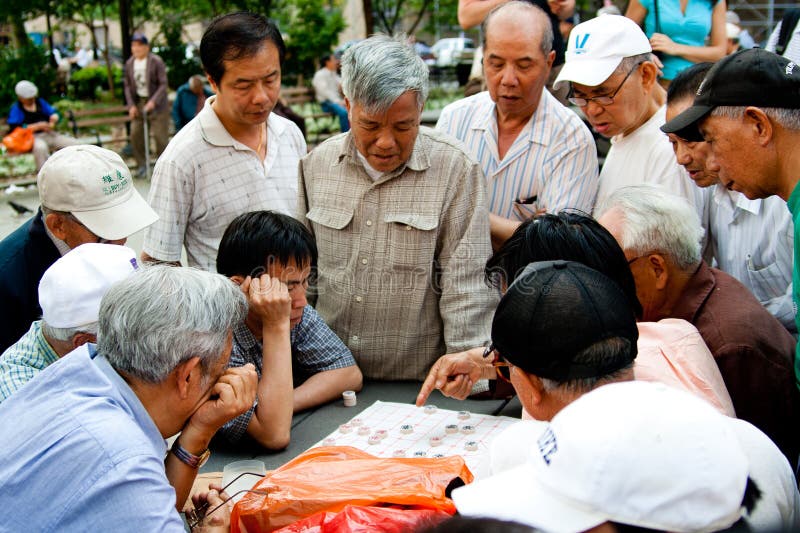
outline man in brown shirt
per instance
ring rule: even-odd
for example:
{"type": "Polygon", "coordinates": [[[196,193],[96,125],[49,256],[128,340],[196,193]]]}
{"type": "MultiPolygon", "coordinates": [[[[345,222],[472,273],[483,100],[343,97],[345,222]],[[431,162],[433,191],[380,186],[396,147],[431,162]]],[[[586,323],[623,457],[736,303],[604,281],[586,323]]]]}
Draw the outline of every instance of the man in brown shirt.
{"type": "Polygon", "coordinates": [[[775,442],[793,465],[797,462],[799,446],[796,424],[798,392],[795,386],[792,365],[795,341],[787,331],[755,298],[747,288],[730,275],[709,266],[700,259],[700,239],[703,232],[697,215],[687,201],[655,186],[642,185],[618,189],[599,209],[599,221],[614,235],[626,254],[636,285],[637,295],[643,307],[643,320],[652,321],[670,317],[687,320],[696,326],[716,360],[731,397],[737,416],[754,424],[775,442]]]}
{"type": "Polygon", "coordinates": [[[486,205],[485,182],[478,165],[448,136],[419,126],[422,107],[427,95],[427,67],[408,44],[378,35],[351,47],[342,59],[343,89],[352,129],[323,143],[301,161],[299,183],[299,216],[313,231],[319,252],[316,309],[350,349],[367,379],[423,379],[433,362],[447,351],[460,351],[483,345],[489,337],[489,324],[498,297],[483,283],[483,264],[491,253],[488,212],[486,205]]]}

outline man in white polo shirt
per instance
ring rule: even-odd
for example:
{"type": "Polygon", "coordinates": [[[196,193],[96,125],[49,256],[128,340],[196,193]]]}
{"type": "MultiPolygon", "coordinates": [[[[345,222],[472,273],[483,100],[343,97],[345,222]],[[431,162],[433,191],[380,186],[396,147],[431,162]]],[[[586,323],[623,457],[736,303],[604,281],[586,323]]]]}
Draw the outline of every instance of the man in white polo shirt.
{"type": "Polygon", "coordinates": [[[257,14],[241,12],[218,17],[208,27],[201,41],[200,56],[209,81],[216,94],[206,100],[206,105],[194,119],[178,132],[156,164],[148,200],[161,219],[145,233],[142,259],[178,263],[181,257],[181,247],[185,245],[189,265],[214,272],[218,244],[225,229],[237,215],[256,210],[272,210],[291,215],[295,213],[297,198],[297,170],[300,157],[306,154],[306,143],[297,125],[271,112],[278,99],[281,80],[281,62],[286,50],[280,32],[272,22],[257,14]]]}

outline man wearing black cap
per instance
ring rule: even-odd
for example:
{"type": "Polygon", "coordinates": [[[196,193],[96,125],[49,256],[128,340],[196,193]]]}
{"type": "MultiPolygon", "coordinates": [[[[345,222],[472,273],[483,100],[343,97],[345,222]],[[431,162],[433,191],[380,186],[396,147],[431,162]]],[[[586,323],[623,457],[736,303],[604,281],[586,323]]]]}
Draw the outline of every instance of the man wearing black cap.
{"type": "MultiPolygon", "coordinates": [[[[537,439],[542,433],[542,421],[550,421],[563,409],[584,395],[607,384],[633,380],[638,336],[636,320],[628,298],[615,282],[605,275],[579,263],[559,260],[531,263],[512,283],[497,308],[492,325],[492,346],[495,356],[494,365],[502,376],[510,379],[523,405],[537,420],[517,423],[497,436],[490,446],[490,473],[495,475],[525,462],[533,448],[544,449],[549,443],[537,439]]],[[[748,514],[746,521],[753,530],[789,530],[797,527],[800,501],[790,464],[768,437],[752,425],[740,419],[724,417],[749,460],[749,474],[763,493],[754,511],[748,514]]],[[[492,512],[508,513],[509,509],[498,509],[492,512]]]]}
{"type": "MultiPolygon", "coordinates": [[[[710,70],[697,92],[693,105],[661,128],[667,133],[677,133],[686,140],[707,141],[710,151],[708,165],[720,165],[719,180],[728,189],[739,191],[750,199],[761,198],[777,195],[787,201],[795,226],[795,241],[793,280],[793,297],[796,309],[800,298],[800,277],[797,266],[800,255],[798,244],[798,225],[800,221],[800,189],[797,185],[800,178],[800,68],[797,64],[776,54],[759,49],[751,49],[739,52],[723,59],[710,70]]],[[[795,353],[795,379],[800,378],[799,359],[795,353]]]]}
{"type": "Polygon", "coordinates": [[[136,31],[131,38],[131,56],[125,63],[123,80],[125,98],[131,120],[131,144],[138,167],[138,176],[143,177],[146,173],[145,147],[144,128],[144,117],[146,113],[150,131],[156,143],[155,159],[163,152],[168,142],[169,110],[167,95],[167,81],[165,64],[159,56],[151,53],[147,37],[142,33],[136,31]]]}
{"type": "Polygon", "coordinates": [[[509,288],[496,310],[492,325],[492,341],[497,365],[502,365],[501,359],[510,366],[510,378],[524,408],[537,420],[548,420],[574,399],[598,386],[608,382],[633,380],[633,363],[637,353],[638,331],[634,314],[628,299],[619,287],[605,275],[579,263],[563,261],[549,261],[530,264],[509,288]]]}

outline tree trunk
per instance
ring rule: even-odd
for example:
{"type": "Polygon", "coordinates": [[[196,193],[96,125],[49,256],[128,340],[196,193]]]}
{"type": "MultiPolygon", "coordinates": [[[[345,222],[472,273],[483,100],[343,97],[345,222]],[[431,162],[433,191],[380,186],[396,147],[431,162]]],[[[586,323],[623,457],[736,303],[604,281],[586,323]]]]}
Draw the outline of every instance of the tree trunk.
{"type": "Polygon", "coordinates": [[[18,47],[27,47],[32,45],[32,41],[28,37],[27,33],[24,26],[24,18],[21,12],[15,12],[11,14],[10,19],[14,38],[18,47]]]}
{"type": "Polygon", "coordinates": [[[363,11],[365,24],[365,33],[367,37],[373,34],[374,28],[374,22],[372,0],[362,0],[363,11]]]}

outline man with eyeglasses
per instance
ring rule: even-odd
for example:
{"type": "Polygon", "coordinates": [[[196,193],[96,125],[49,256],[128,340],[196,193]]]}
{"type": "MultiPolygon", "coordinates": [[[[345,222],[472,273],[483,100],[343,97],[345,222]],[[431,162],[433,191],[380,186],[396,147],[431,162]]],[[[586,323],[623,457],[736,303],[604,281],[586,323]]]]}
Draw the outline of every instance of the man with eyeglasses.
{"type": "Polygon", "coordinates": [[[33,217],[0,242],[0,328],[0,350],[4,350],[16,342],[42,314],[38,296],[38,286],[43,274],[57,259],[83,243],[124,244],[129,236],[151,225],[159,218],[136,190],[129,170],[119,155],[109,150],[91,145],[79,145],[64,148],[52,155],[45,163],[39,173],[37,179],[41,207],[33,217]]]}
{"type": "Polygon", "coordinates": [[[702,196],[677,163],[668,139],[658,128],[665,123],[665,92],[658,82],[658,68],[654,62],[649,41],[640,28],[631,20],[619,15],[603,15],[576,26],[570,34],[566,63],[554,84],[571,83],[569,101],[580,108],[593,128],[600,134],[611,139],[612,144],[600,173],[597,203],[600,203],[618,188],[647,182],[661,184],[683,196],[699,210],[702,204],[702,196]]]}
{"type": "Polygon", "coordinates": [[[590,213],[594,206],[598,183],[598,169],[595,145],[590,133],[579,117],[561,104],[545,88],[556,52],[552,50],[553,34],[550,20],[543,10],[531,3],[515,0],[494,8],[483,22],[484,69],[488,90],[448,105],[442,112],[436,128],[462,140],[468,153],[480,163],[488,184],[491,233],[494,247],[498,248],[524,220],[544,211],[553,213],[569,207],[590,213]]]}

